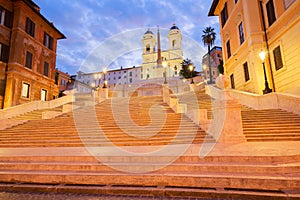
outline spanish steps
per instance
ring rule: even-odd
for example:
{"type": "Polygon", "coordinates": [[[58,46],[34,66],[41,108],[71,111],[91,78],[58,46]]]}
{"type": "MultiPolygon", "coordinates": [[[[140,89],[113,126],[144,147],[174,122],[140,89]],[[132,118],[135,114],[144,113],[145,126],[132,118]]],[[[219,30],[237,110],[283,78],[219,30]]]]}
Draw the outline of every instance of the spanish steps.
{"type": "MultiPolygon", "coordinates": [[[[142,194],[146,196],[178,196],[218,198],[237,198],[250,197],[254,199],[258,199],[271,197],[296,199],[300,197],[299,189],[300,185],[300,155],[294,153],[288,149],[298,145],[300,120],[299,116],[280,110],[253,110],[243,106],[242,113],[244,132],[248,141],[247,143],[223,148],[217,144],[215,140],[194,124],[183,114],[176,113],[166,104],[162,100],[161,96],[153,97],[139,97],[112,99],[106,100],[94,106],[90,97],[83,98],[85,102],[80,101],[73,104],[81,107],[52,119],[43,120],[31,113],[21,117],[22,121],[27,118],[29,122],[4,130],[0,131],[0,190],[34,190],[58,192],[85,192],[109,194],[142,194]],[[212,145],[216,148],[203,158],[198,152],[207,145],[212,145]],[[284,155],[272,154],[267,150],[274,147],[287,149],[280,152],[288,152],[284,155]],[[285,146],[287,140],[290,146],[285,146]]],[[[188,105],[188,110],[198,107],[208,109],[208,119],[213,117],[211,98],[202,92],[196,93],[198,105],[192,103],[188,105]]],[[[188,94],[176,96],[183,102],[188,102],[188,94]]]]}

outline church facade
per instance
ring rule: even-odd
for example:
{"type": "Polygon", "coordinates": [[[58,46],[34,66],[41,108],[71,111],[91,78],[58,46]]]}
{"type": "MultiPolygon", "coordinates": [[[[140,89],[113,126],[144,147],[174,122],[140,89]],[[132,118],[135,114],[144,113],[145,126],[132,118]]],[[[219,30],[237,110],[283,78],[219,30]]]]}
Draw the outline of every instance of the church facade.
{"type": "Polygon", "coordinates": [[[160,37],[160,32],[158,28],[157,32],[157,36],[149,29],[145,32],[142,38],[142,66],[135,66],[128,68],[113,69],[104,72],[95,72],[91,73],[77,72],[76,81],[80,82],[82,87],[81,89],[77,88],[80,92],[87,91],[91,91],[93,88],[102,87],[105,81],[107,82],[107,87],[112,89],[116,86],[121,85],[130,85],[144,81],[152,79],[160,79],[161,83],[166,74],[167,79],[175,77],[179,77],[179,73],[181,69],[181,64],[183,60],[182,43],[182,35],[180,29],[174,24],[170,29],[168,33],[168,50],[161,50],[160,37]]]}
{"type": "Polygon", "coordinates": [[[181,64],[183,60],[182,45],[182,35],[180,30],[175,24],[169,29],[168,38],[168,50],[161,50],[160,37],[160,32],[158,27],[157,34],[156,38],[154,34],[149,28],[144,34],[142,40],[143,50],[142,57],[141,76],[141,80],[144,80],[156,78],[163,78],[166,71],[166,77],[178,77],[181,69],[181,64]]]}

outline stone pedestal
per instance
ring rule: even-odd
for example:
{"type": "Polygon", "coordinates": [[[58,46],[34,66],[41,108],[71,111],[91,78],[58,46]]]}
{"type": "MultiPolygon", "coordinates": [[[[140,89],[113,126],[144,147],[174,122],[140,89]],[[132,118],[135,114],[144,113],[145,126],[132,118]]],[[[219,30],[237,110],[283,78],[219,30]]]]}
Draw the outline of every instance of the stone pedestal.
{"type": "Polygon", "coordinates": [[[195,86],[196,88],[195,84],[189,84],[190,88],[191,93],[192,92],[195,91],[195,86]]]}
{"type": "Polygon", "coordinates": [[[169,106],[170,102],[170,98],[169,85],[167,84],[163,84],[162,86],[163,102],[168,104],[169,106]]]}
{"type": "Polygon", "coordinates": [[[233,98],[229,95],[229,91],[224,90],[220,94],[220,99],[213,101],[213,118],[211,122],[211,125],[208,131],[215,138],[218,143],[224,143],[228,144],[241,143],[246,142],[246,139],[243,133],[241,113],[241,105],[239,100],[233,98]]]}
{"type": "Polygon", "coordinates": [[[97,98],[100,103],[101,99],[108,99],[108,91],[109,93],[108,88],[99,88],[97,92],[97,95],[96,100],[97,98]]]}

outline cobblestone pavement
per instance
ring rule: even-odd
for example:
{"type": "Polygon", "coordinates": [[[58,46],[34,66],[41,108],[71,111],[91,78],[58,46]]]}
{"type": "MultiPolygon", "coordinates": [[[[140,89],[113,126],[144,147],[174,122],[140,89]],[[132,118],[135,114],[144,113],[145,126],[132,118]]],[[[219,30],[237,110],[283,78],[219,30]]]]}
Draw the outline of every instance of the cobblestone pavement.
{"type": "MultiPolygon", "coordinates": [[[[98,195],[76,194],[65,194],[45,193],[41,193],[27,192],[29,193],[21,192],[0,192],[0,200],[211,200],[213,199],[203,198],[194,198],[172,197],[158,197],[136,196],[131,196],[111,195],[98,195]]],[[[217,199],[220,200],[222,199],[217,199]]]]}

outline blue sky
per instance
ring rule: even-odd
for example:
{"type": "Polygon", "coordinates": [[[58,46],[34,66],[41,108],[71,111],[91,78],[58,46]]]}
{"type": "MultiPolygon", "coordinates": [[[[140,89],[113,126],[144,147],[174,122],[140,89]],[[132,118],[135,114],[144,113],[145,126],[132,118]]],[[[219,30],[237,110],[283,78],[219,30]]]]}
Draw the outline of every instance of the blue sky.
{"type": "Polygon", "coordinates": [[[205,27],[210,26],[214,28],[217,35],[217,39],[214,45],[220,45],[219,28],[218,17],[207,17],[212,1],[213,0],[71,0],[34,0],[34,2],[40,6],[42,14],[62,32],[66,35],[67,39],[59,40],[57,52],[57,68],[70,74],[75,74],[80,70],[86,72],[102,71],[103,67],[107,67],[112,70],[121,66],[126,67],[137,66],[141,65],[141,51],[142,45],[141,41],[143,34],[149,27],[156,35],[156,28],[158,24],[161,30],[162,49],[167,49],[167,33],[174,22],[182,32],[183,38],[183,56],[192,60],[198,71],[201,69],[201,59],[208,49],[203,44],[201,39],[202,31],[205,27]]]}

